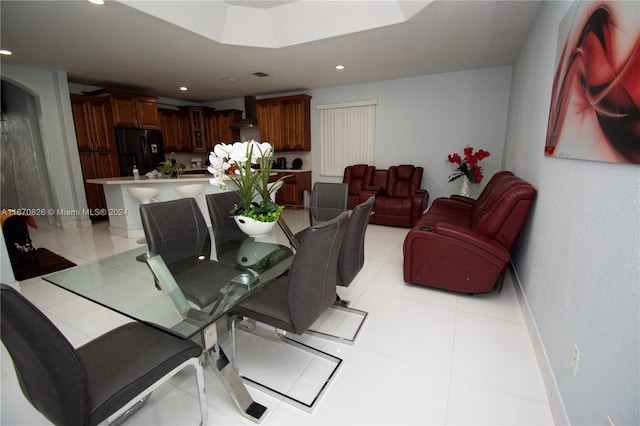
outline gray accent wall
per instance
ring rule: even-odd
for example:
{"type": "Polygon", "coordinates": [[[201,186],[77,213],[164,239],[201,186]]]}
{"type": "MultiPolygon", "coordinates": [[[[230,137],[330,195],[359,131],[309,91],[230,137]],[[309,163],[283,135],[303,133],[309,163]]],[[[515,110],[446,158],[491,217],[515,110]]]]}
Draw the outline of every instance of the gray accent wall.
{"type": "MultiPolygon", "coordinates": [[[[544,2],[534,25],[514,67],[506,141],[503,157],[504,167],[531,182],[539,191],[532,215],[514,250],[516,268],[552,372],[551,383],[547,383],[552,401],[563,401],[568,421],[575,425],[606,425],[608,415],[615,425],[640,425],[640,166],[547,157],[543,156],[555,66],[558,26],[572,2],[544,2]],[[569,370],[570,358],[574,345],[578,346],[581,356],[576,376],[569,370]]],[[[555,412],[556,421],[563,422],[564,413],[555,412]]]]}

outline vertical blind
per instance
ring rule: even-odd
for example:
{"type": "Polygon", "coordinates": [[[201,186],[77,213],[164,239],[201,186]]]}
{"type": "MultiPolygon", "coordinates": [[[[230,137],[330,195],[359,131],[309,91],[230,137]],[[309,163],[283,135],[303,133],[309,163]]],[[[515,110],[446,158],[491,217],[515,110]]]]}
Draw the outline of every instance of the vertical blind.
{"type": "Polygon", "coordinates": [[[346,166],[356,164],[374,164],[375,156],[375,128],[377,99],[371,100],[316,106],[320,113],[321,159],[321,175],[330,176],[342,176],[346,166]]]}

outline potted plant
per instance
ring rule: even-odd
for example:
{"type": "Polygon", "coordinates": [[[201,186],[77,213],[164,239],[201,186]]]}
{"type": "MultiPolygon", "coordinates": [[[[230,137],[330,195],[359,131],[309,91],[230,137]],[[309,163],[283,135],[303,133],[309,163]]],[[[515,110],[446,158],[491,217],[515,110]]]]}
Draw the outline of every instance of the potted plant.
{"type": "Polygon", "coordinates": [[[174,163],[165,161],[158,164],[156,171],[160,174],[164,174],[168,175],[172,177],[176,177],[183,172],[186,167],[186,165],[182,163],[174,163]]]}
{"type": "Polygon", "coordinates": [[[283,207],[272,201],[271,194],[274,190],[273,182],[269,182],[272,169],[272,164],[274,151],[272,145],[267,142],[260,143],[254,140],[230,144],[218,143],[209,156],[208,172],[214,176],[209,180],[212,185],[225,189],[228,181],[234,182],[240,200],[231,213],[242,230],[252,236],[263,235],[273,228],[283,207]],[[244,224],[253,224],[257,231],[248,231],[244,224]]]}

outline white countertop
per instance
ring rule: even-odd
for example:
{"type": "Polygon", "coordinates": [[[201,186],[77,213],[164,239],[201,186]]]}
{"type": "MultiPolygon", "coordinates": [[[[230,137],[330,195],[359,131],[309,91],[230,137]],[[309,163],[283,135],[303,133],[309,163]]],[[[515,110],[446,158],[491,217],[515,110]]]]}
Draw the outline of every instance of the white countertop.
{"type": "Polygon", "coordinates": [[[194,175],[182,175],[176,178],[163,177],[155,178],[148,178],[144,176],[141,176],[137,179],[132,176],[92,179],[88,179],[87,183],[107,185],[150,184],[166,184],[192,182],[209,182],[211,175],[207,174],[198,174],[194,175]]]}
{"type": "Polygon", "coordinates": [[[294,173],[311,172],[311,170],[305,169],[274,169],[276,168],[272,169],[272,172],[279,173],[294,173]]]}
{"type": "MultiPolygon", "coordinates": [[[[148,178],[145,176],[141,176],[137,179],[131,176],[92,179],[88,179],[87,183],[107,185],[156,184],[169,184],[178,183],[183,184],[186,182],[209,182],[212,176],[206,172],[201,174],[182,174],[176,178],[165,177],[153,178],[148,178]]],[[[272,173],[293,173],[310,172],[310,170],[300,169],[272,169],[272,173]]]]}

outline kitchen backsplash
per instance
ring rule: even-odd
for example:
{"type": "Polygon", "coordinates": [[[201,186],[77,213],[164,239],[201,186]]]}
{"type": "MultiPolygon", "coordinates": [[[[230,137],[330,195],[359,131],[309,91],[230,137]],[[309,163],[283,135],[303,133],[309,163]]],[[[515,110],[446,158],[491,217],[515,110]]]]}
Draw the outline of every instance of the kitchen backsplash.
{"type": "MultiPolygon", "coordinates": [[[[188,169],[197,168],[205,168],[206,166],[208,154],[202,153],[176,152],[176,161],[179,163],[183,163],[188,169]],[[199,167],[196,160],[200,160],[200,165],[199,167]]],[[[274,156],[274,160],[283,157],[287,160],[287,168],[289,169],[293,168],[293,161],[298,157],[302,162],[302,169],[307,170],[311,170],[312,159],[310,151],[288,151],[284,153],[280,153],[276,152],[274,156]]],[[[169,161],[171,153],[166,151],[165,155],[166,161],[169,161]]]]}
{"type": "MultiPolygon", "coordinates": [[[[311,152],[307,151],[289,151],[281,153],[276,152],[273,159],[275,160],[283,156],[286,160],[286,165],[288,169],[293,168],[293,161],[298,158],[302,161],[302,169],[307,170],[311,170],[312,160],[311,152]]],[[[202,153],[180,153],[175,153],[177,162],[185,164],[188,169],[193,168],[205,168],[208,154],[202,153]],[[200,167],[197,164],[197,160],[200,160],[200,167]]],[[[171,152],[165,152],[166,161],[170,160],[171,152]]]]}
{"type": "MultiPolygon", "coordinates": [[[[194,168],[202,168],[206,167],[206,160],[209,154],[203,153],[184,153],[176,152],[176,161],[185,165],[187,169],[194,168]],[[197,160],[200,160],[200,167],[197,166],[197,160]]],[[[165,152],[166,161],[170,161],[171,152],[165,152]]]]}

